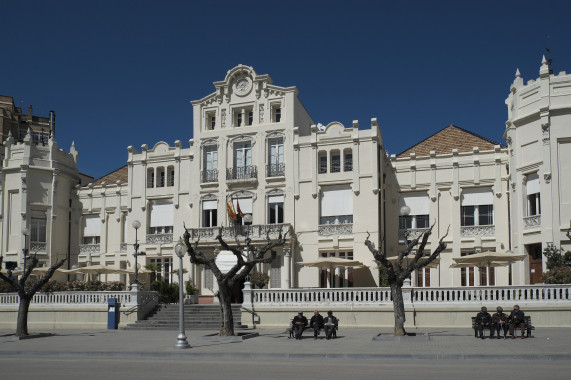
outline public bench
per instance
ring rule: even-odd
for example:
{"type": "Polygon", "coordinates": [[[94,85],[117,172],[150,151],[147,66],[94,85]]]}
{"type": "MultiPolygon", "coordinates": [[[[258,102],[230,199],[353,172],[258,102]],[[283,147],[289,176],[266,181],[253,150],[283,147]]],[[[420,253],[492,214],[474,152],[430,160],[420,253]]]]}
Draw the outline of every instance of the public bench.
{"type": "MultiPolygon", "coordinates": [[[[293,323],[293,318],[292,320],[291,318],[289,327],[287,330],[288,334],[289,332],[289,337],[287,338],[294,338],[293,323]]],[[[338,329],[339,319],[337,319],[337,324],[333,330],[332,333],[332,338],[336,338],[337,337],[336,332],[338,329]]],[[[308,329],[314,330],[313,329],[313,328],[309,325],[304,327],[304,331],[308,329]]],[[[321,331],[322,328],[323,330],[323,326],[322,326],[319,331],[321,331]]]]}
{"type": "MultiPolygon", "coordinates": [[[[525,326],[527,333],[527,337],[531,337],[531,330],[535,330],[535,326],[532,325],[531,318],[530,316],[524,316],[524,321],[526,328],[525,326]]],[[[471,317],[472,323],[472,327],[474,331],[475,337],[478,337],[478,327],[476,323],[476,317],[471,317]]],[[[492,333],[492,337],[494,333],[495,335],[495,329],[493,323],[489,328],[492,333]]]]}

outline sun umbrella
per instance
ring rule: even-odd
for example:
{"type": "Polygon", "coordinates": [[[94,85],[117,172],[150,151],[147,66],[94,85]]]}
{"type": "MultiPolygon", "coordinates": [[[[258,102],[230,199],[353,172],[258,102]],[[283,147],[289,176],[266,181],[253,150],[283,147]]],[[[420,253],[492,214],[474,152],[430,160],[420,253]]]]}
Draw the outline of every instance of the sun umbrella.
{"type": "Polygon", "coordinates": [[[305,266],[312,267],[316,267],[320,268],[329,269],[339,267],[352,267],[363,266],[363,263],[355,260],[350,260],[341,258],[333,257],[323,257],[319,259],[312,261],[299,262],[298,264],[305,266]]]}
{"type": "Polygon", "coordinates": [[[527,255],[522,255],[514,254],[503,252],[498,252],[487,251],[479,253],[456,258],[452,259],[457,263],[470,263],[475,266],[484,267],[488,266],[488,263],[495,262],[506,262],[507,264],[523,260],[527,255]]]}
{"type": "Polygon", "coordinates": [[[126,270],[115,267],[96,264],[98,265],[92,265],[84,267],[80,267],[75,269],[69,270],[68,273],[74,274],[79,273],[88,275],[95,274],[99,275],[104,274],[124,274],[128,273],[126,270]]]}
{"type": "Polygon", "coordinates": [[[333,283],[332,279],[333,277],[333,269],[343,267],[366,267],[363,263],[356,260],[350,260],[341,258],[333,257],[324,257],[313,261],[299,262],[298,264],[305,266],[311,267],[315,267],[323,269],[330,269],[330,275],[329,284],[333,283]]]}
{"type": "MultiPolygon", "coordinates": [[[[436,258],[431,262],[427,265],[424,267],[431,268],[437,268],[440,262],[440,258],[436,258]]],[[[391,256],[393,257],[388,257],[387,260],[393,264],[397,261],[398,257],[399,256],[391,256]]],[[[422,262],[427,260],[429,256],[421,256],[423,257],[419,258],[418,262],[422,263],[422,262]]],[[[404,265],[406,257],[404,258],[403,259],[403,265],[404,265]]],[[[414,255],[409,255],[409,259],[412,256],[414,255]]]]}
{"type": "MultiPolygon", "coordinates": [[[[455,268],[459,268],[475,266],[480,268],[506,266],[514,262],[523,260],[527,255],[521,255],[503,252],[498,252],[486,251],[479,253],[465,256],[457,258],[453,258],[455,264],[462,265],[467,265],[465,266],[454,266],[455,268]]],[[[487,285],[489,285],[489,272],[487,278],[487,285]]]]}

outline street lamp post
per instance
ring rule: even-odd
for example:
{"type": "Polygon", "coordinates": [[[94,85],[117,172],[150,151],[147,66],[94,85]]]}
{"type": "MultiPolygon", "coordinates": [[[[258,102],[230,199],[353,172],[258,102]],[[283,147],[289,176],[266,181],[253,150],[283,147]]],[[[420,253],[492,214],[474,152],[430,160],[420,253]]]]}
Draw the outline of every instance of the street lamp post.
{"type": "Polygon", "coordinates": [[[23,254],[23,274],[25,274],[26,270],[26,262],[28,258],[29,260],[28,251],[28,240],[29,230],[27,227],[23,227],[21,232],[24,236],[24,246],[22,250],[23,254]]]}
{"type": "Polygon", "coordinates": [[[138,256],[143,256],[147,254],[144,252],[140,252],[138,251],[139,247],[138,240],[138,229],[140,228],[141,224],[138,220],[134,220],[132,223],[132,227],[136,230],[135,239],[134,250],[135,250],[134,254],[135,262],[135,271],[134,280],[132,286],[132,290],[137,291],[139,291],[138,270],[138,265],[137,260],[138,256]]]}
{"type": "Polygon", "coordinates": [[[183,259],[185,252],[185,246],[179,241],[175,246],[175,252],[179,259],[179,333],[177,338],[177,342],[174,347],[182,349],[190,348],[187,338],[185,334],[184,317],[184,293],[183,289],[184,285],[183,280],[183,259]]]}

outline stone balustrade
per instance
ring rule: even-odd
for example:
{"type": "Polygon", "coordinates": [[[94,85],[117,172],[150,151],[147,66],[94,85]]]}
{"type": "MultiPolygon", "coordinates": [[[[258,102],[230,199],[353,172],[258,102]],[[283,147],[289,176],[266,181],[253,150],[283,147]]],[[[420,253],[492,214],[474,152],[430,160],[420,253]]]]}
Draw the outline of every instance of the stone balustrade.
{"type": "MultiPolygon", "coordinates": [[[[528,285],[524,286],[500,286],[424,288],[416,287],[403,288],[403,297],[406,303],[427,305],[476,304],[492,301],[510,304],[515,303],[530,304],[563,303],[571,304],[571,285],[528,285]]],[[[344,306],[375,305],[392,303],[390,288],[311,288],[289,289],[250,289],[244,287],[244,307],[252,307],[251,303],[258,307],[271,306],[304,306],[308,305],[321,306],[344,306]]]]}
{"type": "MultiPolygon", "coordinates": [[[[115,292],[111,291],[85,292],[67,291],[65,292],[36,293],[32,301],[33,307],[41,307],[43,306],[56,307],[99,306],[107,304],[109,298],[116,298],[121,305],[122,309],[144,305],[146,308],[158,305],[158,296],[156,292],[138,291],[140,292],[122,291],[115,292]]],[[[19,296],[14,293],[0,293],[0,307],[19,304],[19,296]]]]}
{"type": "MultiPolygon", "coordinates": [[[[273,224],[251,225],[246,225],[227,227],[222,227],[222,238],[233,238],[238,235],[246,235],[253,239],[258,238],[264,239],[269,233],[270,238],[277,238],[277,237],[281,229],[282,235],[289,231],[292,231],[292,226],[287,223],[283,224],[273,224]]],[[[191,240],[201,239],[204,240],[215,240],[221,227],[205,227],[203,228],[198,228],[188,229],[191,240]]]]}
{"type": "Polygon", "coordinates": [[[533,215],[535,216],[531,216],[523,217],[523,221],[524,229],[528,229],[537,228],[541,227],[541,215],[533,215]]]}

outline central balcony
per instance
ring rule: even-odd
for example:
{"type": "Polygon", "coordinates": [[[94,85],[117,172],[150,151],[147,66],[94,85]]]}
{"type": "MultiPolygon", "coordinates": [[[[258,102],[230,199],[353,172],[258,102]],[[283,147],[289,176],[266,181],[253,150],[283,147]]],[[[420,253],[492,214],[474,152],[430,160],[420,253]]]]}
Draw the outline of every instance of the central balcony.
{"type": "MultiPolygon", "coordinates": [[[[235,227],[222,227],[222,237],[226,239],[230,238],[234,238],[238,236],[247,236],[253,239],[265,239],[268,234],[271,240],[277,238],[281,228],[282,235],[288,232],[294,232],[292,227],[288,222],[283,224],[244,225],[235,227]]],[[[205,240],[215,240],[219,232],[220,227],[215,227],[193,228],[188,230],[190,234],[191,241],[198,239],[205,240]]]]}
{"type": "Polygon", "coordinates": [[[201,172],[201,182],[203,183],[207,183],[218,182],[218,172],[217,168],[212,170],[205,170],[201,172]]]}
{"type": "Polygon", "coordinates": [[[238,185],[249,184],[253,185],[257,183],[258,179],[256,178],[258,177],[257,166],[253,165],[244,166],[231,168],[228,168],[226,174],[226,179],[229,185],[238,185]]]}

